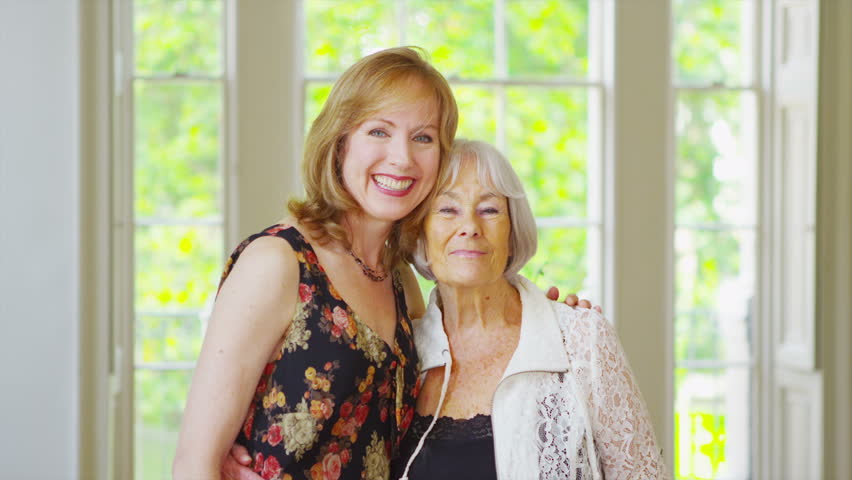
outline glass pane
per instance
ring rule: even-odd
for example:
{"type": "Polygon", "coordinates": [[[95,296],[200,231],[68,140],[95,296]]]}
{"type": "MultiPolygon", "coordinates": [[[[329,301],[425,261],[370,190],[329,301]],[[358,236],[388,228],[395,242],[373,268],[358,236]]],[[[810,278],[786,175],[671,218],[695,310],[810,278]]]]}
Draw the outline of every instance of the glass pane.
{"type": "Polygon", "coordinates": [[[331,91],[332,87],[332,83],[317,83],[311,82],[306,86],[305,103],[305,135],[309,130],[311,125],[319,114],[323,106],[331,91]]]}
{"type": "Polygon", "coordinates": [[[588,70],[588,0],[541,0],[537,1],[521,0],[509,0],[506,5],[507,40],[508,48],[508,73],[513,76],[526,77],[586,77],[588,70]]]}
{"type": "MultiPolygon", "coordinates": [[[[538,234],[538,249],[536,254],[520,272],[541,288],[545,289],[551,286],[557,286],[563,295],[569,292],[581,293],[585,295],[592,293],[593,288],[585,283],[591,259],[587,251],[587,230],[579,228],[540,228],[538,234]]],[[[592,298],[601,298],[593,295],[592,298]]]]}
{"type": "Polygon", "coordinates": [[[496,74],[494,63],[495,56],[494,33],[494,8],[492,0],[467,0],[463,2],[453,2],[429,0],[410,0],[407,5],[406,43],[423,47],[430,55],[433,65],[447,77],[481,78],[492,77],[496,74]]]}
{"type": "Polygon", "coordinates": [[[496,107],[496,96],[493,88],[486,87],[454,86],[453,89],[459,109],[459,125],[456,138],[465,138],[486,141],[492,144],[496,143],[496,126],[497,122],[496,107]]]}
{"type": "Polygon", "coordinates": [[[304,2],[306,54],[306,74],[311,75],[320,75],[339,74],[362,57],[378,50],[398,45],[396,2],[391,0],[351,0],[347,1],[331,0],[311,0],[304,2]]]}
{"type": "Polygon", "coordinates": [[[676,312],[675,355],[676,361],[691,360],[714,360],[745,361],[750,358],[751,330],[754,306],[756,257],[755,246],[755,234],[751,231],[702,231],[678,227],[675,236],[676,262],[676,312]]]}
{"type": "Polygon", "coordinates": [[[756,137],[754,96],[750,93],[730,92],[682,92],[678,94],[676,126],[677,145],[675,198],[676,198],[676,223],[723,223],[743,225],[751,225],[756,221],[757,181],[757,165],[754,145],[756,137]]]}
{"type": "Polygon", "coordinates": [[[199,312],[194,314],[172,315],[159,315],[137,314],[137,318],[134,333],[136,339],[135,350],[135,360],[136,364],[145,363],[170,362],[193,362],[197,360],[203,337],[203,323],[208,316],[199,312]]]}
{"type": "Polygon", "coordinates": [[[137,81],[135,89],[136,116],[135,121],[135,204],[137,217],[184,218],[213,217],[221,215],[220,196],[222,185],[220,162],[221,88],[219,84],[196,83],[152,83],[137,81]]]}
{"type": "Polygon", "coordinates": [[[586,218],[587,172],[587,91],[580,89],[554,89],[513,87],[505,89],[507,100],[505,126],[508,148],[506,154],[524,183],[535,215],[539,217],[563,216],[581,218],[586,218]]]}
{"type": "Polygon", "coordinates": [[[223,265],[223,232],[221,226],[137,226],[135,237],[136,261],[136,310],[193,309],[204,309],[214,297],[223,265]]]}
{"type": "Polygon", "coordinates": [[[171,468],[177,441],[177,437],[192,371],[159,371],[137,370],[135,376],[135,471],[134,480],[161,480],[171,478],[171,468]]]}
{"type": "Polygon", "coordinates": [[[714,83],[740,85],[750,82],[752,77],[752,39],[754,25],[753,12],[756,2],[752,0],[675,0],[672,5],[673,25],[672,53],[674,62],[673,73],[676,82],[690,84],[710,84],[714,83]]]}
{"type": "Polygon", "coordinates": [[[751,381],[749,368],[737,368],[693,370],[679,368],[675,370],[676,397],[675,402],[675,471],[677,479],[712,479],[721,478],[742,479],[749,478],[751,446],[749,440],[751,436],[749,406],[751,402],[751,381]]]}
{"type": "Polygon", "coordinates": [[[221,44],[222,4],[221,0],[135,0],[134,7],[135,56],[137,74],[176,73],[199,73],[217,75],[222,72],[220,49],[221,44]]]}

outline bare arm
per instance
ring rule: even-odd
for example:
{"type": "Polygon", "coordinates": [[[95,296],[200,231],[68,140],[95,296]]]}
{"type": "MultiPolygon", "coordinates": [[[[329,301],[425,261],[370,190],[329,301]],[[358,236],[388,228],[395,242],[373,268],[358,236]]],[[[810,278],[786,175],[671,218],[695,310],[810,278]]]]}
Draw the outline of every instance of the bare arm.
{"type": "Polygon", "coordinates": [[[222,462],[229,451],[239,431],[262,371],[289,325],[297,302],[298,278],[298,263],[289,245],[278,238],[264,237],[256,240],[245,249],[220,290],[207,330],[193,378],[183,419],[173,469],[173,479],[219,479],[222,462]]]}

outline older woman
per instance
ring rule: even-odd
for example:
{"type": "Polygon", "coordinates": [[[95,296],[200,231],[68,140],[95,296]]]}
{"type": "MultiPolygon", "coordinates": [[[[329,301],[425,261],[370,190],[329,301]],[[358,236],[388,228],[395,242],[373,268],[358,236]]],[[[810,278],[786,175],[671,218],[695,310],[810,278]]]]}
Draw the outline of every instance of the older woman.
{"type": "Polygon", "coordinates": [[[536,227],[521,184],[507,160],[496,149],[482,142],[456,140],[448,169],[438,183],[438,194],[431,204],[415,258],[416,269],[425,277],[437,280],[425,317],[415,323],[415,340],[421,361],[423,383],[411,429],[403,443],[401,461],[393,466],[393,478],[427,479],[440,478],[490,479],[655,479],[667,476],[646,408],[613,327],[596,311],[572,308],[548,300],[540,290],[517,273],[536,251],[536,227]]]}

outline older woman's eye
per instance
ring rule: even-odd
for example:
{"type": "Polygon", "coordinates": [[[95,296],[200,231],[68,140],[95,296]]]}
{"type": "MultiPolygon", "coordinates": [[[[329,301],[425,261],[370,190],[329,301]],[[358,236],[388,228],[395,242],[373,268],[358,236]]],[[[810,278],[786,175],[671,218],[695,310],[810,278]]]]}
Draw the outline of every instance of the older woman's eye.
{"type": "Polygon", "coordinates": [[[457,209],[452,207],[440,207],[437,211],[442,214],[455,214],[457,213],[457,209]]]}
{"type": "Polygon", "coordinates": [[[481,209],[480,208],[480,213],[483,214],[488,215],[499,214],[500,210],[498,208],[494,207],[485,207],[481,209]]]}
{"type": "Polygon", "coordinates": [[[385,131],[381,129],[373,129],[368,132],[368,135],[381,138],[385,137],[389,137],[389,134],[385,131]]]}

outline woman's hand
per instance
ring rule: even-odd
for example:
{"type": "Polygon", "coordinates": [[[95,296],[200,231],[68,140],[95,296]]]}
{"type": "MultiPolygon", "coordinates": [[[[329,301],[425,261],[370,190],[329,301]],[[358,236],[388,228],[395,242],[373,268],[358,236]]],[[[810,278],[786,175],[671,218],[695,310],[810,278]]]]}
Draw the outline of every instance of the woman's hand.
{"type": "Polygon", "coordinates": [[[251,457],[246,448],[241,445],[235,444],[230,450],[229,454],[224,459],[221,472],[224,479],[231,480],[263,480],[263,478],[253,471],[249,466],[251,462],[251,457]]]}
{"type": "MultiPolygon", "coordinates": [[[[588,300],[584,299],[580,299],[574,294],[570,294],[565,298],[564,303],[570,306],[574,307],[578,306],[582,308],[593,309],[602,314],[602,308],[598,305],[594,305],[588,300]]],[[[554,301],[558,301],[559,291],[557,287],[554,286],[549,288],[546,294],[547,298],[554,301]]]]}

